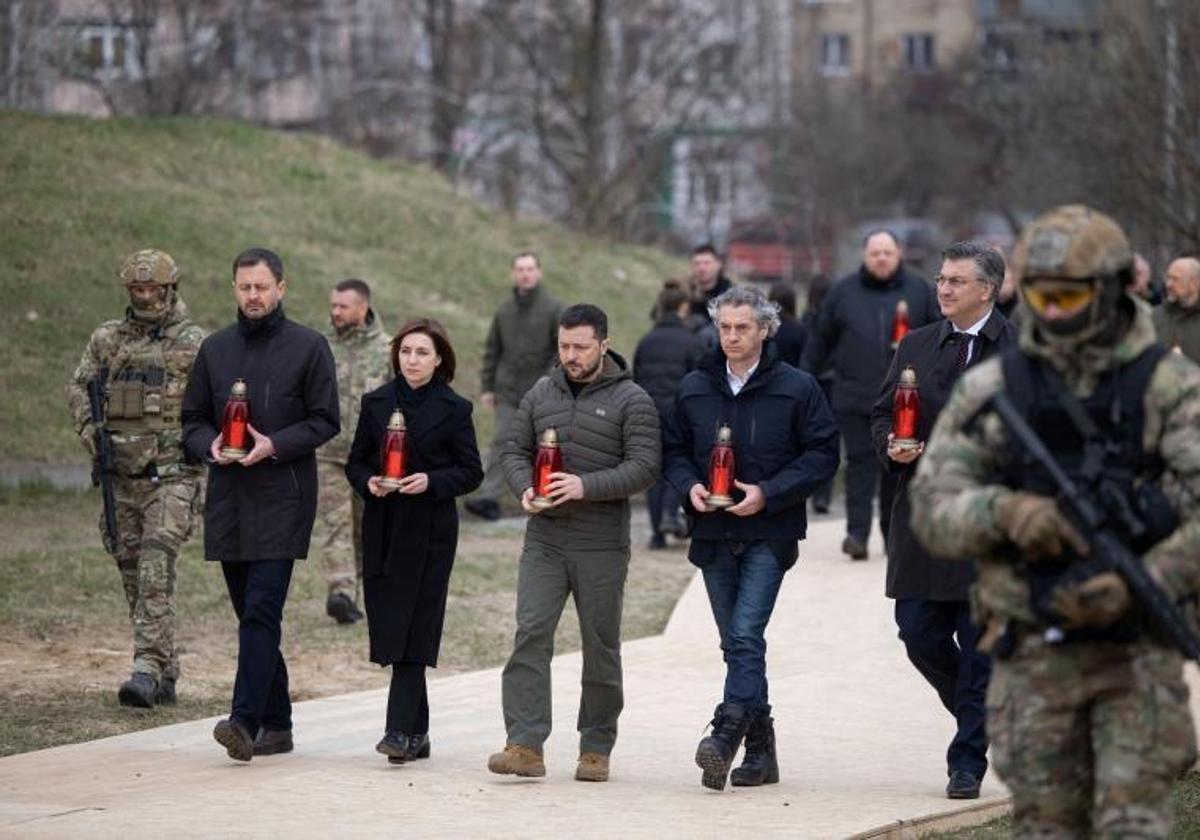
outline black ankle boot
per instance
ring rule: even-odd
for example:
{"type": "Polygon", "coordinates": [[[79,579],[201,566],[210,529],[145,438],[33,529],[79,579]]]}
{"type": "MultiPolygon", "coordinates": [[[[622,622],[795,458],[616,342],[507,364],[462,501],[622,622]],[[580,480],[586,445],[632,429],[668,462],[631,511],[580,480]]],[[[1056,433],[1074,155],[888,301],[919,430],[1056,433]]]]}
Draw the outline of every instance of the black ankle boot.
{"type": "Polygon", "coordinates": [[[723,790],[726,784],[730,766],[748,730],[750,718],[745,708],[737,704],[724,703],[717,706],[711,723],[712,732],[700,741],[694,760],[703,771],[701,784],[715,790],[723,790]]]}
{"type": "Polygon", "coordinates": [[[779,777],[773,721],[769,708],[756,716],[748,729],[745,739],[745,751],[742,764],[731,772],[730,779],[732,786],[755,786],[778,783],[779,777]]]}

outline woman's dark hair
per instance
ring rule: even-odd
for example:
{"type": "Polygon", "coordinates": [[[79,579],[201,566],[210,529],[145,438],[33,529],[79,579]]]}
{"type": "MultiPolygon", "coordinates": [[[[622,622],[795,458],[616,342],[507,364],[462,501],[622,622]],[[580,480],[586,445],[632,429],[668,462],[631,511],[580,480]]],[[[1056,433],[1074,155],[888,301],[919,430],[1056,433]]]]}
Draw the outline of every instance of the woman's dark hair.
{"type": "Polygon", "coordinates": [[[437,353],[441,358],[441,362],[435,371],[435,376],[439,376],[448,384],[453,381],[456,368],[456,356],[445,329],[437,320],[429,318],[414,318],[404,323],[391,341],[391,360],[394,373],[400,375],[399,353],[401,344],[404,338],[415,333],[425,334],[430,338],[437,353]]]}
{"type": "Polygon", "coordinates": [[[780,282],[772,283],[768,296],[769,300],[778,304],[782,313],[790,318],[794,318],[796,313],[796,300],[794,291],[790,283],[780,282]]]}

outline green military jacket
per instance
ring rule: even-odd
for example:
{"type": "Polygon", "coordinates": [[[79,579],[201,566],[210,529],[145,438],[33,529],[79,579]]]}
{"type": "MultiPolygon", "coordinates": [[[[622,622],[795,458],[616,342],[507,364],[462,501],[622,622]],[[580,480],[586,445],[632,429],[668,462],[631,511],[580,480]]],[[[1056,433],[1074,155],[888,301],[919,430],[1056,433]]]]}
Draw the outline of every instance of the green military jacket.
{"type": "Polygon", "coordinates": [[[1153,310],[1153,320],[1159,341],[1170,349],[1177,349],[1194,362],[1200,364],[1200,305],[1188,308],[1168,301],[1153,310]]]}
{"type": "Polygon", "coordinates": [[[539,285],[523,296],[514,289],[510,297],[499,306],[493,318],[486,338],[481,371],[481,393],[494,392],[498,399],[515,406],[531,386],[548,371],[557,358],[557,328],[562,305],[539,285]]]}
{"type": "MultiPolygon", "coordinates": [[[[1028,585],[1017,567],[1000,556],[1008,538],[995,523],[995,501],[1014,491],[1005,486],[987,482],[1020,451],[1011,442],[999,418],[989,411],[970,421],[990,397],[1006,388],[1000,360],[995,358],[963,374],[938,419],[910,486],[913,530],[932,554],[948,558],[977,558],[979,574],[973,595],[977,622],[1011,619],[1035,625],[1028,585]]],[[[1178,353],[1168,353],[1158,362],[1144,396],[1144,450],[1159,453],[1166,467],[1161,486],[1180,518],[1180,527],[1142,556],[1145,567],[1173,598],[1184,599],[1200,592],[1200,402],[1200,368],[1178,353]]],[[[1132,325],[1114,347],[1089,346],[1067,352],[1044,340],[1031,316],[1023,320],[1019,341],[1021,352],[1047,360],[1079,398],[1092,393],[1102,372],[1133,359],[1157,340],[1148,310],[1123,299],[1122,307],[1132,314],[1132,325]]]]}
{"type": "Polygon", "coordinates": [[[357,425],[362,396],[380,387],[393,378],[390,351],[390,339],[385,333],[373,309],[369,309],[364,324],[340,332],[332,331],[326,334],[335,361],[341,423],[341,432],[317,450],[318,460],[346,465],[357,425]]]}
{"type": "Polygon", "coordinates": [[[200,475],[201,466],[185,464],[181,431],[180,410],[190,371],[206,332],[189,318],[186,306],[177,295],[166,315],[156,323],[140,320],[127,311],[125,319],[106,321],[94,331],[68,386],[68,401],[77,433],[90,452],[93,446],[93,430],[86,384],[95,376],[104,377],[106,428],[111,431],[116,471],[125,476],[147,476],[152,464],[159,477],[200,475]]]}

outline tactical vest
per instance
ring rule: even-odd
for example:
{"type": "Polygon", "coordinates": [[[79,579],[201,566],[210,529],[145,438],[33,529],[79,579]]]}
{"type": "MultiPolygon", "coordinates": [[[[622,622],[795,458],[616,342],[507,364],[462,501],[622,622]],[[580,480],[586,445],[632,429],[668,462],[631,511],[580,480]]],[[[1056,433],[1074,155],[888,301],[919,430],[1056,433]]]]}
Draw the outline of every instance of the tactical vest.
{"type": "Polygon", "coordinates": [[[183,323],[168,325],[157,338],[152,334],[145,339],[130,343],[113,362],[113,367],[109,369],[106,390],[106,427],[113,432],[156,432],[179,429],[183,393],[186,383],[180,381],[180,371],[172,370],[165,355],[181,330],[187,324],[183,323]]]}
{"type": "MultiPolygon", "coordinates": [[[[1168,350],[1156,343],[1128,362],[1104,374],[1086,399],[1071,396],[1064,381],[1045,362],[1013,349],[1006,353],[1001,361],[1008,397],[1072,481],[1102,504],[1121,541],[1139,555],[1172,532],[1178,522],[1158,484],[1165,465],[1157,452],[1144,450],[1144,396],[1157,365],[1168,350]]],[[[1025,564],[1013,558],[1029,585],[1034,613],[1051,625],[1056,621],[1047,604],[1055,587],[1068,577],[1087,576],[1085,560],[1069,552],[1058,562],[1025,564]]],[[[1011,488],[1053,497],[1058,495],[1058,487],[1047,471],[1030,458],[1020,456],[1006,468],[1002,483],[1011,488]]],[[[1070,634],[1075,638],[1129,639],[1137,635],[1138,627],[1125,621],[1115,627],[1070,634]]]]}

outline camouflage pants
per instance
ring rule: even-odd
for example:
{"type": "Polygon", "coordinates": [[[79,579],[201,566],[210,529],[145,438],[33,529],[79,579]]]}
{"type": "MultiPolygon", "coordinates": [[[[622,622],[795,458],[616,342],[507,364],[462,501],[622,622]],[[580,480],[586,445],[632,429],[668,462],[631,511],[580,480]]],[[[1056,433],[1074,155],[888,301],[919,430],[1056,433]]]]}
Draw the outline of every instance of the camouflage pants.
{"type": "MultiPolygon", "coordinates": [[[[200,482],[196,479],[167,479],[156,484],[145,478],[117,477],[113,483],[119,541],[115,559],[121,575],[132,624],[134,645],[133,672],[149,674],[156,679],[179,677],[179,665],[175,647],[176,608],[175,603],[177,554],[192,531],[200,502],[200,482]]],[[[99,526],[103,534],[104,521],[102,512],[99,526]]]]}
{"type": "Polygon", "coordinates": [[[1024,639],[1011,659],[995,661],[988,697],[988,728],[995,768],[1014,794],[1014,838],[1167,837],[1171,821],[1170,793],[1173,781],[1195,760],[1196,742],[1180,658],[1175,652],[1146,644],[1087,643],[1051,646],[1032,635],[1024,639]]]}
{"type": "Polygon", "coordinates": [[[319,547],[322,567],[330,594],[345,593],[357,602],[358,584],[362,576],[362,551],[361,534],[363,510],[363,502],[350,486],[345,476],[343,463],[318,461],[319,489],[318,503],[319,547]]]}

